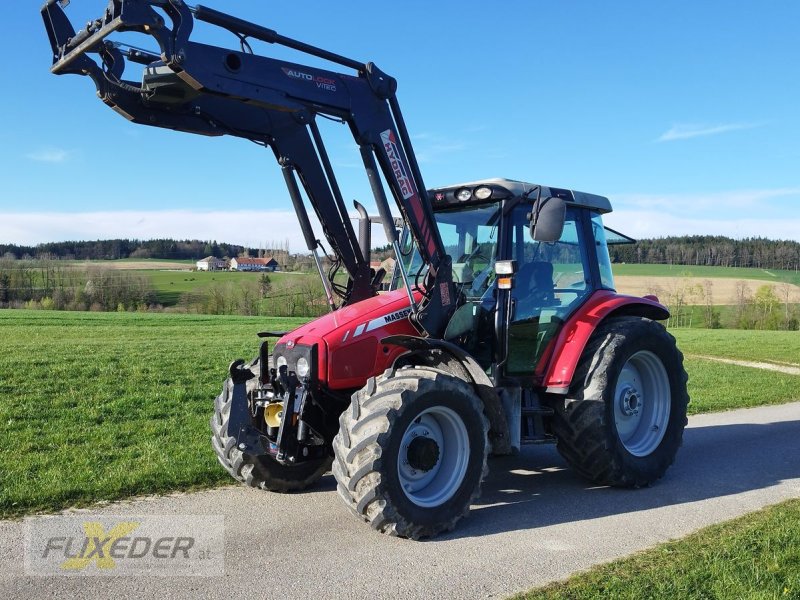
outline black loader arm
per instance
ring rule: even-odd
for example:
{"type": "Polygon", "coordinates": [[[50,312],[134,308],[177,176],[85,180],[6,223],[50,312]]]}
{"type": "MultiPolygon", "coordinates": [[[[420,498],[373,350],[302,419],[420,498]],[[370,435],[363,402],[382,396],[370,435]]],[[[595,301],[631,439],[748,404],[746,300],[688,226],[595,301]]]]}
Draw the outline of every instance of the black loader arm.
{"type": "MultiPolygon", "coordinates": [[[[321,223],[329,245],[351,279],[346,290],[337,290],[348,304],[375,294],[367,260],[360,248],[315,120],[319,115],[347,123],[358,146],[388,240],[399,254],[397,233],[381,180],[382,174],[418,247],[427,272],[418,307],[409,289],[415,325],[425,334],[440,338],[457,303],[449,258],[444,250],[396,96],[396,81],[372,64],[352,60],[283,36],[275,31],[202,6],[190,7],[181,0],[111,0],[102,16],[76,33],[64,10],[64,0],[48,0],[41,10],[53,52],[52,73],[88,75],[93,80],[102,101],[133,122],[204,135],[234,135],[271,148],[282,169],[309,249],[316,255],[317,246],[298,188],[298,177],[321,223]],[[281,45],[353,69],[352,75],[286,62],[253,53],[248,38],[281,45]],[[240,51],[190,41],[195,19],[227,29],[240,39],[240,51]],[[121,32],[136,32],[150,35],[158,43],[159,53],[119,44],[108,37],[121,32]],[[134,62],[144,67],[141,82],[124,79],[125,66],[134,62]]],[[[328,287],[329,303],[334,304],[328,287]]]]}

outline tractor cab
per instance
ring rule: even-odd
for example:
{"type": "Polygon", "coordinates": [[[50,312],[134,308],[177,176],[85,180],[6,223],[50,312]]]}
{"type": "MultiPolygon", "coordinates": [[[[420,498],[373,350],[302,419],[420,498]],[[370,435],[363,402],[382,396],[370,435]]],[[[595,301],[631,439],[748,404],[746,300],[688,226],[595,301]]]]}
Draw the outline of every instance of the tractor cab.
{"type": "MultiPolygon", "coordinates": [[[[504,179],[492,179],[430,190],[429,197],[445,249],[452,260],[453,278],[461,295],[460,306],[451,319],[444,334],[445,339],[456,343],[470,353],[497,383],[503,377],[526,378],[535,376],[540,358],[565,321],[598,289],[615,290],[602,215],[612,210],[606,197],[504,179]],[[563,222],[557,223],[557,239],[534,240],[532,224],[537,207],[543,205],[543,199],[557,199],[565,204],[563,222]]],[[[402,259],[412,281],[419,281],[424,273],[421,260],[410,243],[410,236],[405,236],[402,259]]],[[[613,232],[618,241],[630,239],[613,232]]],[[[394,286],[401,287],[403,282],[398,276],[394,286]]]]}

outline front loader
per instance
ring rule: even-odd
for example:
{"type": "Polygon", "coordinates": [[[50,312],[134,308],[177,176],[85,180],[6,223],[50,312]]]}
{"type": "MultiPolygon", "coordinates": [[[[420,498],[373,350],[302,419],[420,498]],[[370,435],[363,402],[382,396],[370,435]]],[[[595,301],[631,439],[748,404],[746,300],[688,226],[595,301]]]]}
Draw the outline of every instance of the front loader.
{"type": "Polygon", "coordinates": [[[309,251],[314,255],[331,312],[290,332],[258,334],[264,339],[255,360],[234,360],[211,417],[212,445],[222,466],[237,480],[276,493],[306,489],[332,469],[339,494],[351,511],[378,531],[417,539],[452,529],[479,494],[489,455],[511,454],[526,444],[555,444],[572,468],[597,484],[634,488],[648,485],[665,475],[681,443],[688,401],[682,355],[661,323],[669,313],[654,297],[636,298],[615,293],[607,245],[630,240],[601,224],[612,205],[602,196],[506,179],[490,179],[426,189],[396,95],[396,81],[376,67],[285,37],[270,29],[203,6],[190,7],[181,0],[111,0],[103,14],[76,32],[65,13],[65,1],[48,0],[41,10],[53,53],[52,73],[89,75],[102,102],[135,123],[212,136],[233,135],[271,149],[282,171],[309,251]],[[384,231],[398,261],[389,293],[377,294],[384,273],[369,268],[368,216],[359,204],[360,236],[354,230],[316,119],[331,118],[348,127],[357,143],[384,231]],[[348,69],[347,74],[274,59],[253,52],[252,40],[281,45],[348,69]],[[200,44],[191,39],[195,20],[230,31],[239,49],[200,44]],[[321,223],[333,266],[326,274],[302,192],[321,223]],[[158,49],[140,49],[111,39],[124,33],[151,35],[158,49]],[[387,189],[401,214],[402,236],[390,209],[387,189]],[[129,63],[139,64],[140,78],[125,79],[129,63]]]}

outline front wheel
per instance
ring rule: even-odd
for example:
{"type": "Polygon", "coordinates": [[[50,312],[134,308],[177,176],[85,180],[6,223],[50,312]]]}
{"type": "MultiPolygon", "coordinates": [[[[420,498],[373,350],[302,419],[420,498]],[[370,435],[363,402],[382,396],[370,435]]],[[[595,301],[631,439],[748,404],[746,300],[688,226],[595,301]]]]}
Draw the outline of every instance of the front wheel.
{"type": "Polygon", "coordinates": [[[328,456],[294,465],[284,465],[277,462],[273,457],[268,455],[254,456],[244,453],[237,448],[234,433],[228,431],[231,407],[230,380],[226,380],[222,393],[215,399],[215,409],[210,421],[212,447],[220,464],[235,479],[249,486],[276,492],[290,492],[306,489],[318,481],[330,468],[332,457],[328,456]]]}
{"type": "Polygon", "coordinates": [[[662,325],[649,319],[637,317],[615,317],[603,322],[594,333],[582,355],[567,398],[556,402],[553,424],[558,450],[571,466],[584,476],[598,484],[622,487],[645,487],[662,477],[672,463],[681,444],[689,399],[686,385],[688,377],[683,367],[683,358],[673,338],[662,325]]]}
{"type": "Polygon", "coordinates": [[[425,367],[405,367],[370,380],[364,388],[353,395],[351,406],[340,416],[340,429],[333,443],[335,457],[333,471],[338,483],[338,492],[351,510],[378,531],[415,539],[432,536],[451,529],[468,512],[471,502],[479,495],[481,482],[487,472],[488,420],[484,417],[480,400],[467,383],[443,371],[425,367]]]}

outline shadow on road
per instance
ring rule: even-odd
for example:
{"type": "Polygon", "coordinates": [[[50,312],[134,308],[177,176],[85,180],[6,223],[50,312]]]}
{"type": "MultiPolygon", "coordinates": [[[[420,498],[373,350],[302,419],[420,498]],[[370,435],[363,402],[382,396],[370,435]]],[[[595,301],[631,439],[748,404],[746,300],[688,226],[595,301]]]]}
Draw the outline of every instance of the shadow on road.
{"type": "Polygon", "coordinates": [[[490,459],[490,474],[484,483],[482,496],[474,506],[469,517],[461,522],[455,531],[438,539],[451,539],[489,535],[510,531],[544,527],[557,524],[704,500],[769,487],[788,479],[800,478],[800,421],[765,424],[738,424],[689,428],[685,432],[683,445],[674,464],[664,478],[649,488],[632,490],[593,486],[570,469],[553,447],[525,447],[519,456],[490,459]]]}

